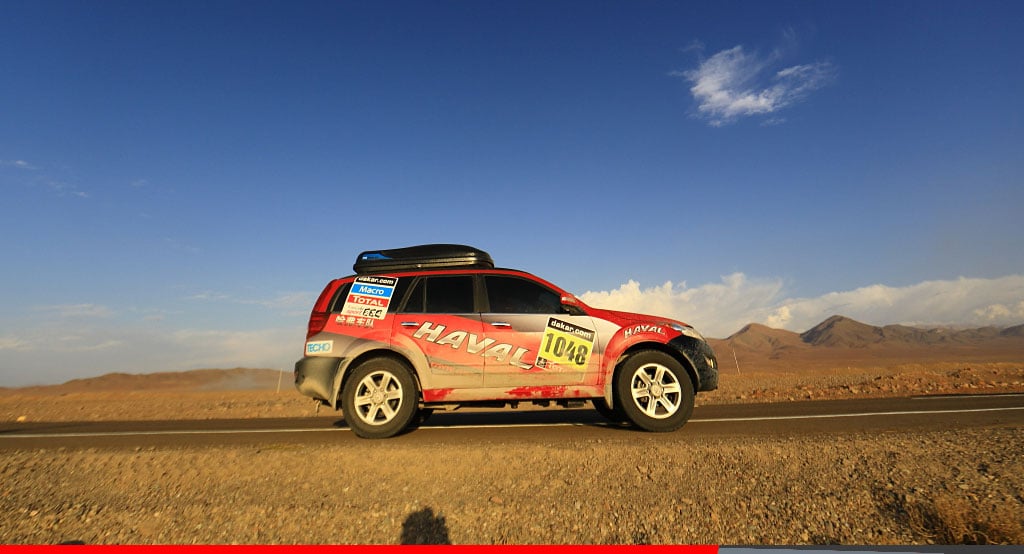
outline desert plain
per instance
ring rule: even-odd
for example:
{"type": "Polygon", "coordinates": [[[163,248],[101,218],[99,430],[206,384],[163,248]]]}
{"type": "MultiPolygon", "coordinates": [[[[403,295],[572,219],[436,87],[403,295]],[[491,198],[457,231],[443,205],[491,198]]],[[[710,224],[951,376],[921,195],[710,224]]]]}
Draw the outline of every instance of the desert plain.
{"type": "MultiPolygon", "coordinates": [[[[0,468],[0,543],[9,544],[399,544],[622,544],[823,545],[1024,544],[1024,443],[1021,426],[1011,422],[982,426],[943,426],[874,432],[751,434],[689,434],[679,436],[615,431],[600,435],[546,437],[540,429],[530,441],[496,430],[480,441],[359,440],[335,444],[202,445],[2,449],[0,468]]],[[[960,330],[875,327],[837,316],[801,335],[752,324],[727,339],[711,339],[720,363],[720,390],[698,395],[696,406],[805,402],[828,399],[1024,393],[1024,333],[1021,328],[960,330]]],[[[238,369],[108,375],[53,385],[0,390],[0,425],[8,431],[33,422],[128,421],[321,417],[329,427],[342,415],[316,406],[292,389],[290,368],[238,369]]]]}

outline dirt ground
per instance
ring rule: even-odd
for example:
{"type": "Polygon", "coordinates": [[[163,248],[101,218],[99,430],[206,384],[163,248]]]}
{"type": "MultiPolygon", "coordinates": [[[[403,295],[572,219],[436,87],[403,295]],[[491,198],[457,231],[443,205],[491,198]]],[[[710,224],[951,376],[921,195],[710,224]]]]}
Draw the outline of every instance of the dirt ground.
{"type": "MultiPolygon", "coordinates": [[[[0,543],[177,544],[209,543],[452,544],[722,544],[727,545],[1024,543],[1024,444],[1019,426],[998,426],[993,428],[788,437],[697,437],[684,448],[664,444],[657,434],[623,433],[600,439],[521,443],[496,437],[480,444],[449,444],[437,449],[394,441],[360,441],[346,447],[281,444],[230,447],[67,449],[6,451],[0,462],[0,543]]],[[[839,368],[813,373],[723,373],[719,392],[699,396],[698,405],[744,402],[787,402],[813,399],[969,392],[1024,392],[1024,365],[1012,363],[942,363],[871,368],[839,368]]],[[[0,392],[0,421],[20,421],[121,420],[310,416],[313,404],[286,385],[280,390],[73,390],[56,388],[0,392]]]]}

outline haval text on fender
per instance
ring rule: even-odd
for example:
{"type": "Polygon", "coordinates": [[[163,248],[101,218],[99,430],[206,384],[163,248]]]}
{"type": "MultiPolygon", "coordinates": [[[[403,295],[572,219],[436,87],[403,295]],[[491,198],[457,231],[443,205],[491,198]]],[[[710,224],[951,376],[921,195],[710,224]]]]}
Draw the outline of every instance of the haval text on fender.
{"type": "Polygon", "coordinates": [[[521,402],[570,406],[589,400],[598,411],[615,422],[626,422],[646,431],[666,432],[681,428],[691,416],[696,392],[718,388],[717,358],[703,337],[690,325],[666,318],[593,308],[551,283],[523,271],[495,268],[489,253],[462,245],[424,245],[397,249],[361,252],[354,265],[355,275],[330,281],[317,299],[309,320],[304,356],[295,364],[295,385],[301,393],[342,412],[346,422],[358,437],[383,438],[398,434],[436,409],[452,410],[464,406],[517,406],[521,402]]]}

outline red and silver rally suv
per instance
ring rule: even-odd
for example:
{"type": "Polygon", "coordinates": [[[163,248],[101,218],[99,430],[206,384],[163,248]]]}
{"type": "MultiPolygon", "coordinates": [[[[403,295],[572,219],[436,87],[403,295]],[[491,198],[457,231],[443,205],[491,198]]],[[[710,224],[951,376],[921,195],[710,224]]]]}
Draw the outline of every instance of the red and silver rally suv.
{"type": "Polygon", "coordinates": [[[489,253],[462,245],[426,245],[360,253],[354,266],[355,275],[333,280],[322,291],[310,315],[304,357],[295,364],[295,385],[301,393],[342,412],[347,423],[359,437],[387,438],[426,418],[435,408],[454,409],[463,406],[517,406],[519,402],[569,405],[588,400],[606,417],[650,431],[672,431],[684,425],[692,413],[695,393],[718,388],[717,358],[703,337],[690,325],[666,318],[593,308],[553,284],[523,271],[495,268],[489,253]]]}

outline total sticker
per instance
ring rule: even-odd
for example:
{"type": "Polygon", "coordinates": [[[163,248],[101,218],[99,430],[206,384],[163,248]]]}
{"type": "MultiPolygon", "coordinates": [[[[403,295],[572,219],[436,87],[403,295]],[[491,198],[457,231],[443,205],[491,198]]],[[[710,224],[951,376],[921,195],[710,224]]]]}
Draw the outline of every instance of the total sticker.
{"type": "Polygon", "coordinates": [[[542,367],[548,363],[553,363],[568,366],[580,371],[586,371],[592,352],[596,333],[592,330],[553,317],[549,320],[542,339],[538,360],[544,362],[536,364],[542,367]]]}
{"type": "Polygon", "coordinates": [[[374,320],[383,320],[387,313],[398,279],[392,277],[370,276],[363,276],[355,279],[340,313],[344,315],[361,318],[370,318],[374,320]]]}

